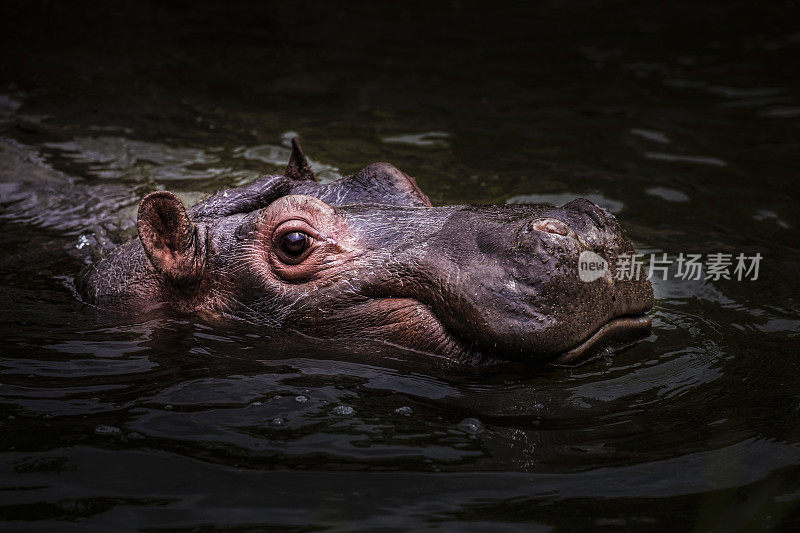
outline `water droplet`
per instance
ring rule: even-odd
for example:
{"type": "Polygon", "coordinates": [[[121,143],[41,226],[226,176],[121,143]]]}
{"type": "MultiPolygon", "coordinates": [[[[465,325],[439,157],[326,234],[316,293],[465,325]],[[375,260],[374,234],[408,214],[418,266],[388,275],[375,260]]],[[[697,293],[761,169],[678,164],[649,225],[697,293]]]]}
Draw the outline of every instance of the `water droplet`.
{"type": "Polygon", "coordinates": [[[299,403],[306,403],[308,400],[309,399],[305,396],[303,395],[299,395],[295,397],[295,401],[299,403]]]}
{"type": "Polygon", "coordinates": [[[478,434],[484,432],[484,426],[478,419],[474,418],[467,418],[458,423],[458,428],[463,431],[470,434],[478,434]]]}
{"type": "Polygon", "coordinates": [[[349,406],[340,405],[331,410],[332,414],[340,416],[352,416],[355,412],[353,408],[349,406]]]}
{"type": "Polygon", "coordinates": [[[85,247],[85,246],[89,246],[91,243],[87,236],[85,235],[81,235],[78,240],[78,242],[76,245],[76,249],[81,249],[85,247]]]}
{"type": "Polygon", "coordinates": [[[115,436],[121,434],[120,428],[114,426],[106,425],[99,425],[95,427],[94,432],[95,434],[102,435],[115,436]]]}
{"type": "Polygon", "coordinates": [[[404,416],[409,416],[413,414],[413,410],[411,407],[407,406],[403,406],[394,410],[394,413],[404,416]]]}
{"type": "Polygon", "coordinates": [[[281,426],[285,424],[286,420],[280,417],[276,417],[272,419],[271,424],[275,426],[281,426]]]}

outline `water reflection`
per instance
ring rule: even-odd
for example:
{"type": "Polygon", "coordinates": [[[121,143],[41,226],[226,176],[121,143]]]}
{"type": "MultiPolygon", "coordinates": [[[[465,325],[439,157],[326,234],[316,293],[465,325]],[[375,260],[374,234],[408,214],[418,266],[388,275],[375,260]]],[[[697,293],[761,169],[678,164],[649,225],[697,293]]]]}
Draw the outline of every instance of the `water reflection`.
{"type": "Polygon", "coordinates": [[[643,155],[650,159],[673,162],[680,162],[719,166],[726,166],[727,162],[717,157],[703,156],[694,156],[671,154],[656,152],[647,152],[643,155]]]}
{"type": "Polygon", "coordinates": [[[669,138],[662,132],[652,130],[636,128],[629,131],[633,134],[650,141],[655,142],[662,144],[669,144],[670,142],[669,138]]]}
{"type": "Polygon", "coordinates": [[[588,192],[590,193],[571,193],[549,194],[531,194],[517,195],[507,199],[505,203],[512,204],[543,203],[558,206],[563,205],[573,200],[577,197],[585,198],[604,208],[613,213],[619,213],[624,208],[624,204],[620,201],[608,198],[598,193],[588,192]]]}
{"type": "Polygon", "coordinates": [[[655,187],[646,189],[646,193],[659,198],[672,202],[688,202],[690,199],[688,195],[681,191],[664,187],[655,187]]]}
{"type": "MultiPolygon", "coordinates": [[[[33,81],[23,89],[4,85],[0,97],[0,362],[0,475],[5,487],[0,516],[22,529],[39,520],[107,529],[263,525],[358,529],[442,527],[484,529],[503,521],[527,529],[659,528],[724,529],[781,524],[797,510],[800,449],[797,361],[800,302],[793,189],[797,175],[797,94],[794,30],[751,28],[745,13],[729,36],[725,24],[700,25],[708,42],[668,29],[667,15],[620,5],[612,18],[606,7],[518,6],[528,17],[487,10],[476,24],[460,5],[426,6],[430,22],[391,5],[393,33],[378,23],[372,9],[274,4],[269,9],[279,23],[262,25],[234,10],[212,11],[200,2],[189,15],[227,24],[219,34],[204,22],[189,29],[154,27],[153,21],[186,16],[186,10],[165,6],[159,15],[121,5],[122,18],[97,10],[97,31],[74,37],[92,15],[65,8],[54,17],[33,16],[36,26],[59,20],[22,41],[34,61],[8,61],[1,76],[33,81]],[[70,290],[70,280],[86,262],[132,236],[139,198],[160,187],[177,191],[186,203],[282,169],[290,153],[286,141],[300,132],[317,175],[328,181],[378,160],[390,161],[414,177],[436,202],[551,203],[559,206],[581,195],[616,213],[643,253],[763,253],[762,279],[756,282],[656,279],[653,338],[627,351],[603,357],[575,369],[513,365],[478,370],[366,343],[310,343],[276,332],[178,315],[119,317],[83,306],[70,290]],[[559,28],[583,27],[587,19],[603,19],[608,29],[565,35],[559,28]],[[107,32],[110,61],[96,66],[98,40],[107,32]],[[418,35],[436,35],[422,55],[415,52],[418,35]],[[483,21],[503,16],[499,31],[483,21]],[[57,47],[39,41],[52,34],[59,38],[57,47]]],[[[679,19],[691,23],[693,13],[716,8],[692,4],[679,19]]]]}
{"type": "MultiPolygon", "coordinates": [[[[276,166],[274,172],[281,172],[285,167],[291,153],[291,148],[286,146],[270,145],[259,145],[251,147],[238,147],[233,151],[235,155],[251,160],[256,160],[276,166]]],[[[308,161],[318,180],[324,183],[334,181],[342,176],[335,166],[324,164],[308,157],[308,161]]]]}
{"type": "Polygon", "coordinates": [[[402,144],[420,147],[433,147],[442,148],[448,146],[447,140],[450,135],[449,133],[440,131],[433,131],[424,133],[387,136],[383,137],[383,142],[393,144],[402,144]]]}

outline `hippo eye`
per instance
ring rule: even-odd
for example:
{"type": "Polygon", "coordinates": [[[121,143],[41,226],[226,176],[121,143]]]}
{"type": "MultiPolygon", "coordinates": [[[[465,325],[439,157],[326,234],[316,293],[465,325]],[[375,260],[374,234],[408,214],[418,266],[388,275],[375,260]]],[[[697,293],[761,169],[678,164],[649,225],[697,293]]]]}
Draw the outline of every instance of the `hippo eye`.
{"type": "Polygon", "coordinates": [[[281,251],[290,257],[296,258],[303,254],[307,250],[310,245],[311,239],[308,235],[302,232],[291,232],[282,237],[280,243],[281,251]]]}

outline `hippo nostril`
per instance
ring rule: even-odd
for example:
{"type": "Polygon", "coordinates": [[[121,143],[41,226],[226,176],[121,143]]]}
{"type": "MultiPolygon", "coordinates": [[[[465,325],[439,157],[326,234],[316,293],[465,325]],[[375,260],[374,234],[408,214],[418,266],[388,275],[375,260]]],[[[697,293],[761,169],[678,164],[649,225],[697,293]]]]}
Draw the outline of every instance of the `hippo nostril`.
{"type": "Polygon", "coordinates": [[[530,228],[538,231],[565,236],[567,236],[569,232],[569,227],[562,222],[554,219],[543,219],[534,221],[530,224],[530,228]]]}

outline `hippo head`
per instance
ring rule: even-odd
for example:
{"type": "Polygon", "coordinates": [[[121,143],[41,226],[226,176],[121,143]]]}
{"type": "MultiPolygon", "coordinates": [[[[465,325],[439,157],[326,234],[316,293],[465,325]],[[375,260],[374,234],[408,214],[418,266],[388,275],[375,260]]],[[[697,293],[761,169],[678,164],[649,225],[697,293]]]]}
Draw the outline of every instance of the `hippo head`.
{"type": "Polygon", "coordinates": [[[148,195],[140,205],[138,228],[142,246],[152,266],[153,277],[141,290],[149,301],[167,302],[184,310],[209,312],[318,338],[370,338],[417,351],[459,359],[475,358],[574,361],[608,346],[624,345],[645,335],[651,323],[644,313],[653,305],[652,289],[647,279],[614,279],[619,256],[635,252],[613,215],[582,198],[559,207],[543,205],[456,206],[433,207],[419,196],[403,205],[372,204],[334,205],[323,195],[289,194],[249,211],[242,208],[214,215],[194,216],[169,192],[161,191],[148,195]],[[581,281],[578,268],[580,254],[589,251],[603,258],[610,268],[594,281],[581,281]]]}

